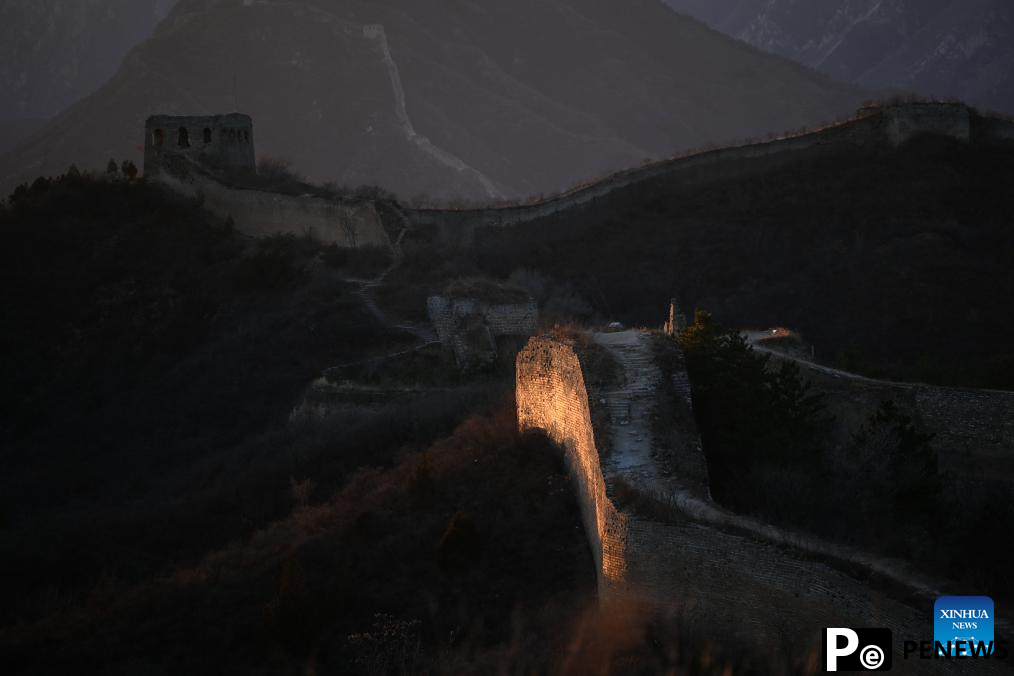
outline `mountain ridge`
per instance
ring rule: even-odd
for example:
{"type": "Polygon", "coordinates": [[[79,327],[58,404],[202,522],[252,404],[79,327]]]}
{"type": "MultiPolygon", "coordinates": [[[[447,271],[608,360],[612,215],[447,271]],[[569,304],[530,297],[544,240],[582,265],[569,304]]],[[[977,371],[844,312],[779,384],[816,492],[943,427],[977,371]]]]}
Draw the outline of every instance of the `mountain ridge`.
{"type": "Polygon", "coordinates": [[[159,21],[168,13],[175,0],[55,0],[0,0],[0,106],[0,120],[48,119],[76,101],[90,94],[113,74],[128,51],[150,34],[159,21]]]}
{"type": "Polygon", "coordinates": [[[0,182],[6,188],[42,173],[58,174],[72,161],[82,166],[103,166],[108,157],[136,160],[142,120],[153,113],[204,113],[240,110],[252,114],[261,157],[286,157],[313,180],[352,184],[379,184],[407,197],[423,193],[444,198],[489,196],[489,188],[463,167],[471,167],[507,198],[557,191],[590,177],[696,146],[815,124],[851,113],[866,94],[852,86],[832,82],[808,69],[737,43],[655,2],[618,3],[613,0],[524,0],[507,7],[484,0],[437,13],[423,12],[405,0],[370,3],[342,0],[288,3],[180,1],[151,38],[132,50],[110,83],[51,122],[26,146],[0,160],[0,182]],[[404,91],[405,107],[416,137],[405,132],[382,46],[363,32],[370,25],[381,25],[404,91]],[[427,143],[462,164],[437,162],[427,143]]]}
{"type": "Polygon", "coordinates": [[[978,106],[1014,114],[1014,6],[1002,0],[837,0],[817,3],[797,0],[741,0],[735,1],[665,0],[672,9],[698,18],[722,32],[770,52],[779,54],[819,69],[833,77],[875,90],[908,90],[924,95],[959,98],[978,106]]]}

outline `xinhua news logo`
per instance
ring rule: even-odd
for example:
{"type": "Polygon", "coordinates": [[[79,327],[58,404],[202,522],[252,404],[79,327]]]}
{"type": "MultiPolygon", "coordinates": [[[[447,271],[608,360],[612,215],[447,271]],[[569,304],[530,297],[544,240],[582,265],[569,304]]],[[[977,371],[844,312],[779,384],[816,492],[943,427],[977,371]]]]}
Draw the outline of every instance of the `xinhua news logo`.
{"type": "MultiPolygon", "coordinates": [[[[939,597],[934,606],[934,641],[904,639],[902,649],[903,660],[915,659],[928,660],[951,660],[1004,659],[1008,658],[1007,641],[995,641],[994,626],[994,603],[989,597],[979,596],[962,597],[939,597]]],[[[891,630],[886,628],[826,628],[825,632],[824,657],[827,672],[846,671],[889,671],[892,664],[893,639],[891,630]]]]}
{"type": "Polygon", "coordinates": [[[892,631],[886,628],[826,628],[825,633],[825,667],[828,672],[845,671],[890,671],[892,662],[892,631]]]}
{"type": "Polygon", "coordinates": [[[991,653],[994,646],[994,602],[987,596],[948,596],[938,598],[934,606],[934,639],[939,656],[966,657],[991,653]]]}

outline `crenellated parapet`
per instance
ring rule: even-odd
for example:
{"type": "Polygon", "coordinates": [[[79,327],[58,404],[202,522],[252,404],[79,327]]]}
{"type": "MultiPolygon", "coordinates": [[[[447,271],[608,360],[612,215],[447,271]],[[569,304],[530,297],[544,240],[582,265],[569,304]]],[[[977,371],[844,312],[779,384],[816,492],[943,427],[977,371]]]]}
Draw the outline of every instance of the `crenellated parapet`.
{"type": "Polygon", "coordinates": [[[256,157],[253,132],[253,123],[250,116],[238,113],[231,114],[195,116],[157,115],[148,118],[145,125],[144,162],[144,173],[150,176],[181,162],[228,174],[252,174],[256,172],[256,157]]]}

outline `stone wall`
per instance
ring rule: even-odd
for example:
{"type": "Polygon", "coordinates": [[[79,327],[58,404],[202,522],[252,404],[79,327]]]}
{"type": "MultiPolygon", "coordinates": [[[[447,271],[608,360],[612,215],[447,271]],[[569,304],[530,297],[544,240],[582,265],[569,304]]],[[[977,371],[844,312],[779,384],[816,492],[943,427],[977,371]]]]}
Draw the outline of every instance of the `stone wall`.
{"type": "Polygon", "coordinates": [[[538,305],[531,299],[524,303],[492,303],[473,298],[460,298],[441,296],[431,296],[427,302],[428,314],[440,341],[453,352],[458,365],[463,368],[477,367],[496,358],[496,338],[505,336],[528,337],[536,332],[538,320],[538,305]]]}
{"type": "Polygon", "coordinates": [[[349,248],[356,248],[372,246],[390,247],[391,243],[374,204],[369,202],[345,203],[309,196],[293,196],[263,191],[233,188],[194,173],[186,180],[181,180],[163,172],[155,179],[181,194],[202,199],[205,207],[222,218],[231,218],[240,232],[257,237],[282,234],[309,235],[324,243],[349,248]]]}
{"type": "MultiPolygon", "coordinates": [[[[932,640],[932,602],[945,592],[888,562],[878,561],[827,543],[786,532],[728,512],[688,493],[676,491],[666,499],[667,517],[648,518],[629,507],[618,504],[612,490],[612,477],[604,475],[597,440],[608,435],[597,435],[589,412],[588,395],[580,357],[571,345],[548,337],[533,338],[517,358],[517,413],[521,430],[541,430],[562,448],[576,488],[584,526],[598,571],[600,596],[607,602],[618,597],[635,596],[673,609],[698,632],[765,651],[818,649],[824,626],[889,627],[895,635],[895,671],[915,674],[926,669],[926,662],[901,659],[902,640],[932,640]]],[[[978,662],[975,669],[988,673],[999,672],[1002,662],[978,662]]],[[[936,662],[934,667],[949,673],[967,665],[956,662],[936,662]]],[[[1010,625],[998,624],[998,637],[1006,637],[1010,625]]]]}
{"type": "MultiPolygon", "coordinates": [[[[788,358],[799,365],[804,376],[828,397],[828,402],[846,436],[856,431],[881,402],[892,401],[914,418],[920,428],[935,435],[931,443],[937,453],[941,476],[974,479],[1014,481],[1014,392],[943,387],[923,384],[894,382],[871,379],[817,365],[806,361],[788,358]]],[[[788,359],[775,352],[765,351],[777,361],[788,359]]]]}
{"type": "Polygon", "coordinates": [[[563,449],[570,474],[575,484],[583,523],[597,568],[600,593],[608,595],[612,591],[622,589],[627,576],[626,536],[628,517],[619,513],[608,496],[593,428],[581,363],[571,346],[545,337],[533,338],[517,358],[516,393],[518,422],[521,430],[541,430],[563,449]]]}
{"type": "Polygon", "coordinates": [[[898,145],[918,134],[927,133],[947,135],[965,142],[983,142],[1014,138],[1014,124],[998,118],[977,116],[964,104],[936,103],[909,103],[865,108],[853,120],[814,131],[763,142],[731,146],[666,160],[619,172],[594,183],[580,186],[552,198],[527,205],[473,209],[405,209],[406,216],[412,224],[436,226],[446,242],[469,247],[477,229],[515,226],[588,204],[617,190],[649,179],[687,174],[696,179],[701,171],[721,165],[722,175],[728,177],[755,170],[745,160],[780,158],[788,162],[796,152],[830,144],[842,144],[854,146],[898,145]]]}
{"type": "Polygon", "coordinates": [[[768,142],[728,147],[655,163],[619,172],[592,184],[581,186],[546,200],[528,205],[457,210],[453,209],[405,209],[405,214],[410,223],[419,226],[436,226],[445,242],[469,247],[477,229],[508,227],[530,222],[578,207],[584,206],[619,189],[647,180],[687,172],[697,172],[704,168],[720,165],[734,167],[742,160],[771,157],[841,140],[862,143],[870,140],[876,121],[872,116],[844,126],[768,142]]]}
{"type": "Polygon", "coordinates": [[[255,172],[256,166],[252,119],[246,115],[234,113],[226,115],[200,116],[177,116],[159,115],[148,118],[145,128],[144,171],[146,175],[153,175],[164,169],[170,161],[177,160],[226,171],[255,172]]]}

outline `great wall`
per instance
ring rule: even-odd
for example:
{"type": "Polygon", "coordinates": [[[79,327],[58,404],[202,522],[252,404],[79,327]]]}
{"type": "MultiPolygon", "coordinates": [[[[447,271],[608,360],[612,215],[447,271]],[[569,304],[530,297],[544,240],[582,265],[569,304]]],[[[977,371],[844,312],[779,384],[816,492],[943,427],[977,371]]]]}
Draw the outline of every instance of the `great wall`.
{"type": "Polygon", "coordinates": [[[406,217],[415,225],[436,227],[446,242],[468,246],[478,229],[506,227],[527,223],[588,204],[617,190],[656,178],[686,176],[688,180],[700,180],[702,172],[721,166],[722,175],[728,177],[753,170],[745,161],[763,159],[791,162],[793,153],[822,146],[840,145],[866,147],[882,144],[897,147],[914,137],[923,134],[943,135],[964,142],[977,143],[1014,140],[1014,121],[978,115],[961,103],[912,102],[862,108],[854,119],[820,129],[761,142],[734,145],[683,155],[618,172],[603,179],[530,204],[472,209],[405,209],[406,217]]]}
{"type": "MultiPolygon", "coordinates": [[[[763,160],[768,165],[791,161],[797,152],[818,147],[849,146],[853,147],[898,146],[919,134],[937,134],[970,143],[1014,141],[1014,121],[980,115],[961,103],[912,102],[863,108],[853,120],[768,141],[729,146],[675,157],[619,172],[602,179],[529,204],[465,209],[415,208],[401,205],[397,210],[410,226],[436,228],[445,246],[469,247],[477,230],[523,224],[586,205],[613,192],[651,179],[677,177],[696,182],[716,171],[725,178],[758,170],[752,162],[763,160]]],[[[252,123],[245,115],[193,117],[153,116],[146,126],[145,174],[188,196],[202,195],[208,207],[224,218],[232,218],[240,230],[256,236],[271,234],[309,234],[323,241],[345,247],[386,246],[390,244],[375,205],[310,195],[291,195],[259,189],[237,187],[213,178],[217,173],[197,171],[183,181],[166,171],[167,160],[179,155],[191,166],[206,169],[205,160],[211,158],[214,170],[254,171],[252,123]],[[246,140],[237,147],[218,147],[221,125],[239,126],[246,140]],[[172,140],[186,128],[186,146],[180,147],[184,137],[172,140]]],[[[429,146],[427,140],[418,134],[399,105],[399,117],[410,140],[429,149],[441,161],[461,171],[476,171],[459,160],[429,146]]],[[[390,57],[381,26],[366,26],[363,37],[379,42],[386,64],[390,57]]],[[[396,96],[398,88],[397,70],[393,62],[388,64],[396,96]]],[[[490,186],[487,190],[492,198],[499,194],[490,186]]]]}
{"type": "MultiPolygon", "coordinates": [[[[689,380],[679,358],[674,372],[662,374],[652,347],[655,336],[641,330],[590,334],[578,339],[534,337],[516,358],[517,417],[520,429],[542,431],[562,449],[574,482],[584,527],[598,574],[600,597],[604,603],[633,596],[672,609],[699,630],[728,636],[764,649],[817,640],[800,633],[800,627],[879,626],[892,628],[896,636],[926,637],[933,600],[947,591],[898,561],[887,561],[726,511],[711,500],[707,465],[694,421],[689,380]],[[587,367],[589,349],[607,352],[619,367],[622,376],[615,382],[599,382],[587,367]],[[655,404],[664,393],[675,401],[674,427],[663,435],[654,424],[655,404]],[[647,500],[654,508],[648,513],[638,500],[647,500]]],[[[862,109],[855,120],[796,136],[700,152],[631,169],[533,204],[475,209],[413,209],[395,206],[401,232],[414,227],[435,226],[446,246],[468,246],[477,230],[522,224],[587,205],[615,191],[656,178],[684,177],[690,182],[717,171],[724,177],[757,170],[750,161],[791,162],[796,152],[821,146],[898,146],[918,134],[931,133],[970,143],[1014,140],[1014,122],[980,116],[959,103],[910,103],[862,109]]],[[[897,400],[936,433],[942,465],[967,468],[1002,467],[1007,481],[1014,475],[1014,393],[975,391],[872,381],[800,361],[810,378],[820,378],[844,400],[897,400]]],[[[146,172],[181,194],[194,197],[250,235],[307,234],[342,247],[383,246],[398,249],[375,204],[235,187],[199,170],[182,179],[146,158],[146,172]]],[[[469,360],[468,332],[479,333],[484,351],[495,335],[529,335],[534,329],[538,309],[530,302],[484,303],[434,295],[429,308],[435,331],[461,364],[469,360]]],[[[336,386],[325,378],[315,384],[294,417],[327,415],[336,386]]],[[[388,61],[382,27],[367,27],[363,37],[379,41],[388,61]]],[[[917,673],[919,663],[905,662],[897,652],[896,669],[917,673]]],[[[995,661],[975,666],[991,674],[1001,669],[995,661]]],[[[151,125],[176,125],[178,119],[153,118],[151,125]]],[[[246,153],[230,159],[252,169],[246,153]]],[[[398,89],[396,66],[388,62],[394,88],[398,89]]],[[[997,630],[1008,637],[1011,625],[999,621],[997,630]]],[[[950,672],[962,666],[948,661],[940,667],[950,672]]],[[[157,129],[148,129],[148,141],[158,139],[157,129]]],[[[208,122],[194,118],[195,130],[208,122]]],[[[406,117],[406,133],[415,134],[406,117]]]]}
{"type": "MultiPolygon", "coordinates": [[[[807,628],[838,626],[875,626],[891,628],[896,638],[894,669],[918,674],[920,663],[902,660],[900,638],[927,635],[934,600],[948,591],[897,561],[884,560],[731,513],[710,500],[699,437],[683,384],[688,380],[677,359],[675,397],[687,406],[672,432],[685,441],[675,449],[658,437],[651,423],[653,402],[663,395],[664,378],[650,346],[658,335],[637,330],[614,333],[593,333],[575,338],[535,337],[518,356],[516,374],[517,413],[520,430],[543,432],[562,449],[577,493],[582,519],[598,573],[600,598],[604,604],[632,596],[672,610],[697,629],[737,639],[763,649],[801,642],[819,652],[818,632],[805,633],[807,628]],[[603,384],[594,373],[590,347],[608,350],[624,372],[618,382],[603,384]],[[630,496],[631,491],[659,508],[646,514],[630,496]],[[607,416],[595,414],[596,403],[606,405],[607,416]]],[[[989,674],[1001,671],[1000,662],[976,664],[989,674]]],[[[1010,635],[1010,623],[997,622],[998,637],[1010,635]]],[[[1014,439],[1008,426],[1001,431],[1009,452],[1014,439]]],[[[941,666],[945,671],[960,670],[961,665],[949,662],[941,666]]],[[[995,393],[1010,406],[1014,393],[995,393]]]]}
{"type": "Polygon", "coordinates": [[[952,478],[964,478],[982,481],[1014,482],[1014,392],[954,387],[873,379],[821,365],[808,360],[789,356],[751,340],[754,349],[769,355],[775,362],[790,361],[800,367],[802,375],[819,389],[834,405],[837,424],[846,434],[857,430],[867,414],[882,402],[890,401],[916,420],[920,428],[933,435],[933,444],[938,456],[939,471],[952,478]]]}
{"type": "Polygon", "coordinates": [[[333,244],[346,248],[377,247],[389,248],[393,244],[374,203],[366,201],[342,201],[307,195],[297,196],[268,191],[233,187],[193,171],[185,180],[168,174],[161,175],[159,181],[181,195],[202,200],[204,207],[224,219],[231,219],[243,233],[256,237],[290,234],[298,236],[310,236],[326,244],[333,244]]]}

